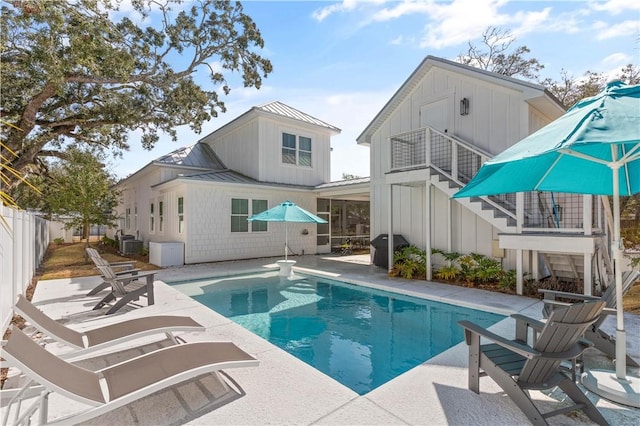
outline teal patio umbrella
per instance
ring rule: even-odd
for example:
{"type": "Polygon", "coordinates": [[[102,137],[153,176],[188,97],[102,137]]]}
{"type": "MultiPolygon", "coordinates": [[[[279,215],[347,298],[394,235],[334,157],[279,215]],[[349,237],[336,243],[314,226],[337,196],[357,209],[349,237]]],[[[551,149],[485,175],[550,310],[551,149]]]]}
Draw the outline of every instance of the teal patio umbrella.
{"type": "MultiPolygon", "coordinates": [[[[626,337],[624,328],[622,298],[622,244],[620,236],[620,196],[640,193],[640,85],[625,85],[619,81],[613,81],[598,95],[579,101],[562,116],[543,128],[527,137],[484,164],[474,178],[453,197],[458,198],[516,192],[543,191],[604,195],[611,195],[613,199],[614,230],[612,249],[614,260],[617,304],[616,363],[615,383],[610,383],[611,391],[597,392],[606,397],[629,405],[640,406],[639,387],[640,382],[626,376],[626,337]]],[[[609,386],[604,376],[597,385],[609,386]]]]}
{"type": "Polygon", "coordinates": [[[287,260],[288,252],[288,236],[287,223],[290,222],[315,223],[327,223],[327,221],[311,213],[292,202],[287,200],[272,208],[252,216],[248,218],[248,221],[258,221],[281,222],[285,222],[285,260],[287,260]]]}

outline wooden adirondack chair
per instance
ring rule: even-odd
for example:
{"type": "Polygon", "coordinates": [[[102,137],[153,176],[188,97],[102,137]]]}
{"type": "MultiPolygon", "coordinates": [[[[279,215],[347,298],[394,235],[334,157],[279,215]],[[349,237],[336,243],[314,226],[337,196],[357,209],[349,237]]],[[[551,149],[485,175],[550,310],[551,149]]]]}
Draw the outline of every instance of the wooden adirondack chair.
{"type": "Polygon", "coordinates": [[[97,266],[105,282],[111,286],[111,290],[92,310],[96,310],[101,308],[108,303],[112,301],[117,301],[106,313],[107,315],[115,312],[127,304],[131,301],[139,300],[140,296],[147,296],[148,305],[154,305],[154,291],[153,284],[156,271],[152,271],[141,273],[134,275],[117,275],[109,265],[105,262],[98,262],[97,266]],[[145,281],[140,280],[146,277],[145,281]]]}
{"type": "MultiPolygon", "coordinates": [[[[616,287],[614,282],[611,282],[605,291],[600,297],[594,296],[543,289],[537,290],[544,294],[544,300],[543,315],[546,319],[553,310],[559,306],[567,306],[571,303],[557,301],[557,299],[569,300],[573,302],[591,300],[598,301],[602,301],[606,303],[606,308],[603,314],[615,314],[616,304],[616,287]]],[[[601,315],[599,319],[585,332],[585,338],[593,343],[595,347],[611,358],[615,358],[615,336],[604,331],[600,328],[607,315],[601,315]]],[[[627,293],[630,289],[640,278],[640,271],[634,270],[623,272],[623,295],[627,293]]],[[[637,361],[627,354],[626,361],[627,365],[636,367],[640,367],[637,361]]]]}
{"type": "Polygon", "coordinates": [[[595,422],[601,425],[606,425],[607,421],[579,388],[574,381],[560,369],[561,361],[574,359],[592,344],[580,339],[586,329],[598,319],[605,305],[603,301],[595,302],[590,301],[555,310],[546,323],[519,315],[512,316],[516,321],[516,340],[508,340],[468,321],[460,321],[459,325],[465,329],[465,339],[469,347],[469,389],[479,394],[479,378],[488,375],[504,390],[534,425],[548,425],[546,418],[568,412],[580,408],[595,422]],[[575,405],[543,413],[534,404],[528,391],[549,389],[558,386],[571,398],[575,405]],[[534,329],[535,342],[531,347],[527,343],[529,328],[534,329]],[[480,344],[481,337],[494,343],[480,344]]]}

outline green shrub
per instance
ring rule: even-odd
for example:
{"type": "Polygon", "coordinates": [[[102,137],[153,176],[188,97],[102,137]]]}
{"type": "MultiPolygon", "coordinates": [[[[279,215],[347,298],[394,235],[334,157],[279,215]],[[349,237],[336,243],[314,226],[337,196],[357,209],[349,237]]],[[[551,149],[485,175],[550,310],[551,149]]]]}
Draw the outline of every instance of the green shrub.
{"type": "Polygon", "coordinates": [[[457,279],[460,275],[460,270],[457,266],[453,265],[449,265],[441,268],[435,271],[435,277],[438,279],[451,281],[457,279]]]}
{"type": "Polygon", "coordinates": [[[119,249],[119,243],[117,239],[112,239],[108,237],[105,235],[102,240],[102,243],[107,246],[112,247],[116,249],[119,249]]]}
{"type": "Polygon", "coordinates": [[[60,238],[55,238],[53,241],[54,243],[59,244],[63,244],[65,242],[64,238],[62,238],[58,237],[60,238]]]}
{"type": "Polygon", "coordinates": [[[399,276],[404,278],[411,279],[414,277],[422,277],[426,276],[426,251],[415,246],[411,245],[394,251],[394,264],[392,270],[392,275],[399,276]]]}
{"type": "Polygon", "coordinates": [[[499,280],[499,284],[500,288],[505,289],[515,289],[517,282],[517,274],[516,270],[510,270],[508,271],[504,271],[502,275],[499,280]]]}

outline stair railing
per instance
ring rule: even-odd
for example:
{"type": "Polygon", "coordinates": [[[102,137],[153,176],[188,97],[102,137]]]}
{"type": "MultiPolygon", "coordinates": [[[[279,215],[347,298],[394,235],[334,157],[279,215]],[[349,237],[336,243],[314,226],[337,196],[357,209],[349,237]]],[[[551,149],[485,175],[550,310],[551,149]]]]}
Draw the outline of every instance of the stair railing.
{"type": "MultiPolygon", "coordinates": [[[[492,155],[467,142],[456,137],[429,127],[423,128],[395,135],[390,138],[391,158],[391,171],[397,171],[428,167],[462,187],[466,185],[482,166],[492,155]]],[[[478,197],[505,216],[516,220],[516,205],[514,193],[494,196],[478,197]]]]}

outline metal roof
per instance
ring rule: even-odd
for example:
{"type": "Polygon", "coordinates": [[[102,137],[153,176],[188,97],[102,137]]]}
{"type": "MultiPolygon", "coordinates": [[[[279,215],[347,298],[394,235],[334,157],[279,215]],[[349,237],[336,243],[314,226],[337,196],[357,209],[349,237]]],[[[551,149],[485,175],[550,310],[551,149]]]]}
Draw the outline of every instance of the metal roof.
{"type": "Polygon", "coordinates": [[[253,107],[254,110],[261,111],[293,119],[333,130],[340,133],[342,130],[325,122],[300,111],[278,101],[268,103],[253,107]]]}
{"type": "Polygon", "coordinates": [[[226,170],[225,166],[208,144],[199,142],[191,146],[180,148],[155,160],[154,163],[162,165],[168,165],[218,170],[226,170]]]}
{"type": "Polygon", "coordinates": [[[315,189],[327,189],[355,185],[362,184],[366,184],[370,183],[370,177],[365,177],[363,178],[359,178],[336,181],[327,183],[321,184],[315,187],[315,189]]]}
{"type": "Polygon", "coordinates": [[[306,186],[259,181],[252,178],[229,169],[215,171],[190,174],[181,174],[168,181],[162,182],[154,186],[159,186],[168,182],[177,180],[179,179],[206,182],[222,183],[243,184],[277,187],[294,188],[312,190],[314,187],[306,186]]]}

